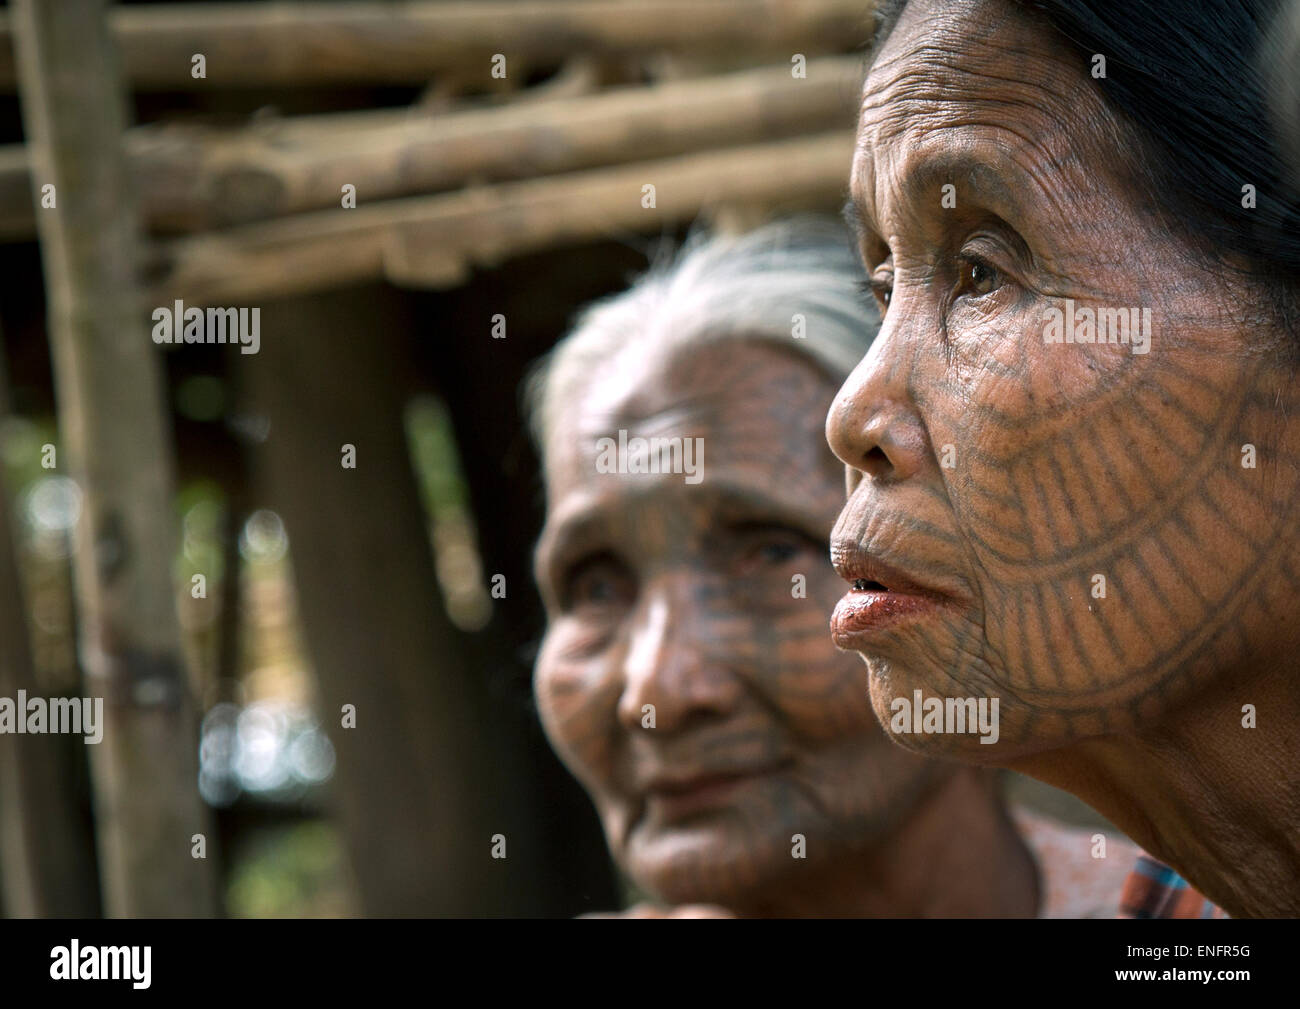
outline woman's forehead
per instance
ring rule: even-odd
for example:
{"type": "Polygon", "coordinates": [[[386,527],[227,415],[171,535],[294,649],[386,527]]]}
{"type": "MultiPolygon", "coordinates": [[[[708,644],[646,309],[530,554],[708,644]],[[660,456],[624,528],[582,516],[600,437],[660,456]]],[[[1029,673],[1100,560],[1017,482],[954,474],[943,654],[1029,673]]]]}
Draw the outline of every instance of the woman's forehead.
{"type": "Polygon", "coordinates": [[[882,201],[927,199],[940,183],[952,182],[1008,217],[1017,217],[1033,202],[1059,207],[1095,192],[1099,184],[1118,185],[1113,155],[1125,134],[1090,78],[1082,57],[1064,45],[1055,31],[1001,0],[955,4],[958,15],[937,15],[928,2],[910,3],[877,58],[864,85],[851,187],[854,204],[866,225],[875,225],[882,201]]]}
{"type": "Polygon", "coordinates": [[[1004,0],[966,0],[954,4],[912,0],[872,63],[863,87],[860,128],[873,131],[876,143],[892,140],[912,126],[936,120],[952,126],[968,121],[1054,121],[1079,125],[1107,110],[1088,75],[1088,64],[1051,27],[1004,0]]]}
{"type": "Polygon", "coordinates": [[[782,482],[826,483],[839,494],[840,470],[824,441],[824,418],[837,384],[811,363],[781,349],[741,341],[705,347],[609,383],[600,375],[560,413],[550,438],[547,455],[548,485],[552,501],[573,490],[594,487],[632,495],[656,482],[688,490],[717,476],[756,490],[782,482]],[[700,473],[688,485],[684,472],[630,472],[642,469],[685,469],[687,462],[700,473]]]}
{"type": "MultiPolygon", "coordinates": [[[[766,340],[720,339],[693,344],[684,343],[663,349],[637,349],[619,354],[592,370],[589,379],[560,411],[556,426],[560,440],[582,442],[634,427],[646,436],[689,433],[686,428],[705,429],[718,434],[743,434],[735,428],[749,424],[776,425],[801,431],[820,430],[820,419],[809,414],[808,408],[824,398],[828,402],[839,384],[797,351],[766,340]]],[[[773,321],[790,326],[789,318],[773,321]]]]}

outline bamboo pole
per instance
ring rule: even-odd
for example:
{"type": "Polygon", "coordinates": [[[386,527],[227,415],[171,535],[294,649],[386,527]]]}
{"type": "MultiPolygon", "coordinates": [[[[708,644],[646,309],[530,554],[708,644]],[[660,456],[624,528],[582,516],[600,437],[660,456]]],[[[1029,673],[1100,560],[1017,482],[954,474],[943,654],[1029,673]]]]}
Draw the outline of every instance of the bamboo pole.
{"type": "Polygon", "coordinates": [[[38,211],[60,425],[70,471],[84,492],[75,559],[81,657],[87,695],[103,698],[103,739],[90,753],[105,913],[111,916],[194,916],[213,911],[212,862],[191,858],[192,834],[212,835],[197,789],[197,738],[190,687],[183,669],[171,569],[174,546],[170,446],[164,422],[160,369],[138,293],[139,238],[122,149],[125,98],[101,0],[19,0],[14,11],[23,114],[37,179],[56,186],[56,207],[38,211]]]}
{"type": "MultiPolygon", "coordinates": [[[[146,223],[161,232],[202,230],[339,205],[342,185],[352,184],[363,202],[455,188],[469,181],[501,181],[660,157],[829,129],[851,123],[861,76],[859,57],[833,57],[808,62],[806,78],[794,79],[788,66],[767,67],[700,79],[620,89],[595,95],[439,115],[413,110],[349,113],[272,121],[237,130],[187,124],[156,125],[130,130],[126,141],[146,223]]],[[[35,227],[29,165],[24,147],[0,147],[0,237],[18,241],[30,237],[35,227]]]]}
{"type": "Polygon", "coordinates": [[[195,304],[216,304],[303,293],[385,277],[396,283],[421,287],[448,287],[462,283],[471,265],[493,265],[511,256],[569,242],[595,239],[627,232],[658,232],[666,225],[687,222],[703,210],[725,204],[758,204],[781,210],[828,206],[842,199],[852,152],[853,132],[847,130],[586,172],[468,189],[451,194],[390,201],[356,209],[324,211],[172,241],[158,248],[153,299],[161,304],[177,296],[195,304]],[[655,185],[655,208],[643,207],[643,185],[655,185]]]}
{"type": "MultiPolygon", "coordinates": [[[[528,61],[555,60],[576,52],[599,54],[668,49],[694,52],[734,48],[752,54],[822,53],[859,47],[869,39],[872,4],[867,0],[462,0],[458,2],[179,4],[115,9],[109,17],[130,84],[140,90],[160,90],[319,85],[365,82],[421,83],[445,68],[481,68],[486,80],[493,53],[528,61]],[[207,78],[191,76],[191,58],[199,52],[207,58],[207,78]]],[[[15,80],[9,19],[0,16],[0,90],[13,90],[15,80]]]]}

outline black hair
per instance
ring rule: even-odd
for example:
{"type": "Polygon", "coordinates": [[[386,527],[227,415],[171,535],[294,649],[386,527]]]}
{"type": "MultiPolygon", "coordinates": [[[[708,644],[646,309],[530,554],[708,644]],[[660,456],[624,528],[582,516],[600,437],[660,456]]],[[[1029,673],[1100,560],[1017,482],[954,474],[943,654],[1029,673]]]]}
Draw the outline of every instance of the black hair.
{"type": "MultiPolygon", "coordinates": [[[[1080,56],[1081,66],[1090,71],[1095,54],[1105,56],[1105,77],[1092,79],[1108,104],[1135,134],[1144,164],[1132,166],[1132,178],[1160,216],[1221,264],[1234,257],[1244,261],[1246,273],[1266,287],[1282,325],[1300,340],[1300,194],[1296,189],[1297,166],[1289,163],[1283,125],[1276,117],[1279,83],[1293,96],[1296,67],[1284,65],[1296,52],[1275,33],[1287,14],[1279,0],[1031,0],[1007,0],[1012,5],[1045,22],[1080,56]],[[1254,186],[1254,207],[1246,207],[1246,185],[1254,186]]],[[[875,52],[895,26],[907,0],[888,0],[878,6],[875,52]]]]}

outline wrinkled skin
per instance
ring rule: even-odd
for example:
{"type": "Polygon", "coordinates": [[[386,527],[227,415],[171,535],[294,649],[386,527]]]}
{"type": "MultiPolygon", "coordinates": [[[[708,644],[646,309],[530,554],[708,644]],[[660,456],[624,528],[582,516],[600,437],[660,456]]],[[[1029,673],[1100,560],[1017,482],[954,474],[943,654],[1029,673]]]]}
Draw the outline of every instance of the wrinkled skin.
{"type": "Polygon", "coordinates": [[[889,628],[863,648],[876,713],[888,725],[891,699],[920,688],[928,695],[1000,698],[1001,739],[991,747],[968,735],[895,735],[896,742],[927,752],[1015,767],[1081,795],[1234,915],[1300,913],[1300,775],[1296,775],[1300,564],[1300,383],[1264,297],[1244,276],[1213,263],[1155,216],[1123,173],[1136,148],[1089,78],[1087,65],[1044,28],[1004,3],[914,0],[882,48],[865,83],[851,184],[864,260],[886,312],[880,337],[840,392],[826,422],[830,445],[849,468],[850,498],[832,538],[832,553],[877,552],[946,602],[930,616],[889,628]],[[1067,300],[1093,307],[1145,306],[1152,312],[1151,349],[1045,343],[1046,310],[1067,300]],[[1258,729],[1243,728],[1243,705],[1256,710],[1258,729]],[[956,207],[942,207],[943,185],[954,185],[956,207]],[[1255,446],[1256,468],[1241,465],[1246,444],[1255,446]],[[1096,574],[1105,576],[1105,597],[1095,596],[1096,574]]]}
{"type": "Polygon", "coordinates": [[[826,635],[826,616],[842,587],[827,559],[827,537],[843,500],[843,473],[825,445],[822,423],[836,384],[792,351],[753,342],[709,344],[664,359],[648,341],[594,371],[584,397],[567,408],[547,452],[548,515],[535,566],[550,620],[534,674],[538,706],[549,740],[595,801],[614,859],[639,886],[667,904],[713,904],[736,914],[1030,915],[1036,902],[1034,867],[981,772],[923,760],[890,744],[875,722],[857,656],[837,652],[826,635]],[[692,486],[679,474],[649,475],[597,473],[597,438],[634,436],[703,437],[703,480],[692,486]],[[656,786],[723,772],[744,772],[749,776],[689,809],[656,786]],[[792,858],[795,834],[803,835],[807,858],[792,858]],[[655,727],[645,727],[645,705],[654,705],[655,727]],[[806,593],[796,593],[796,575],[806,579],[806,593]]]}

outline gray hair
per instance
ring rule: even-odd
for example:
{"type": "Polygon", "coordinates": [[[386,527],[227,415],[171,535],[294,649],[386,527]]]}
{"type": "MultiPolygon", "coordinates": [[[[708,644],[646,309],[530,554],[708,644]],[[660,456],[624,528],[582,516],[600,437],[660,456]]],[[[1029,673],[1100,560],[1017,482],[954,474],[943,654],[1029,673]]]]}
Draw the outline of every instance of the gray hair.
{"type": "Polygon", "coordinates": [[[571,331],[535,369],[527,381],[526,402],[532,431],[543,458],[560,414],[592,380],[592,373],[628,347],[650,344],[665,351],[723,340],[774,343],[805,355],[836,381],[842,381],[864,356],[879,327],[879,315],[861,287],[866,277],[843,223],[832,217],[805,215],[775,221],[742,235],[694,233],[673,261],[650,270],[628,290],[591,304],[580,313],[571,331]],[[795,336],[796,315],[803,315],[803,336],[795,336]]]}

